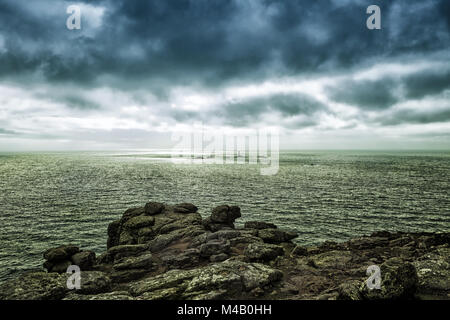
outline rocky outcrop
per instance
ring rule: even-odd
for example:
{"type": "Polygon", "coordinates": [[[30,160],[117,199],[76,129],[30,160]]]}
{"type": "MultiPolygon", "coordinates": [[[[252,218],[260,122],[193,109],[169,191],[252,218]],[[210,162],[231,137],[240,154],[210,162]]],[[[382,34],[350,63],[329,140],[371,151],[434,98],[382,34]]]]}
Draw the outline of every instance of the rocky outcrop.
{"type": "Polygon", "coordinates": [[[247,221],[242,228],[236,228],[234,223],[241,215],[240,207],[223,205],[213,208],[210,216],[203,218],[195,205],[188,203],[169,205],[151,201],[143,207],[126,210],[120,219],[111,222],[108,228],[107,251],[97,257],[95,253],[69,244],[50,249],[44,252],[44,266],[47,272],[39,271],[26,273],[0,286],[0,299],[130,300],[167,299],[337,299],[364,300],[436,298],[450,299],[450,257],[450,234],[376,232],[369,236],[357,238],[341,243],[327,241],[318,246],[306,247],[291,242],[298,235],[288,230],[282,230],[272,223],[257,221],[247,221]],[[79,289],[69,289],[66,282],[72,274],[65,273],[70,265],[79,265],[81,285],[79,289]],[[367,283],[369,266],[380,266],[380,289],[370,289],[367,283]]]}
{"type": "Polygon", "coordinates": [[[44,263],[44,268],[50,272],[65,273],[67,269],[70,265],[77,265],[83,270],[92,270],[96,260],[95,252],[91,251],[82,251],[76,246],[68,244],[70,245],[63,245],[55,248],[51,248],[45,251],[43,255],[46,260],[44,263]]]}

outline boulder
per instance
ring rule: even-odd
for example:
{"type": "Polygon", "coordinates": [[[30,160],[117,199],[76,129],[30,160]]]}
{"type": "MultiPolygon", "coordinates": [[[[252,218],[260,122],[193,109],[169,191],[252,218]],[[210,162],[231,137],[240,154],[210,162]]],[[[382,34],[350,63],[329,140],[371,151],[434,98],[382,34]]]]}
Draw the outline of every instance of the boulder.
{"type": "Polygon", "coordinates": [[[58,300],[63,298],[68,291],[66,283],[66,277],[57,273],[35,272],[29,272],[21,275],[15,279],[4,283],[0,285],[0,300],[58,300]]]}
{"type": "Polygon", "coordinates": [[[69,260],[72,255],[79,252],[79,247],[72,245],[63,245],[55,248],[51,248],[45,251],[43,255],[46,260],[53,263],[54,262],[69,260]]]}
{"type": "Polygon", "coordinates": [[[96,256],[95,252],[91,251],[81,251],[81,252],[74,254],[71,258],[72,264],[75,265],[79,266],[81,270],[87,271],[92,269],[96,261],[96,256]]]}
{"type": "Polygon", "coordinates": [[[59,261],[53,264],[49,270],[47,271],[51,272],[62,273],[66,273],[69,266],[73,264],[72,263],[70,260],[66,260],[62,261],[59,261]]]}
{"type": "Polygon", "coordinates": [[[195,267],[198,265],[200,256],[200,250],[195,248],[187,249],[183,251],[175,250],[170,251],[166,253],[160,257],[164,264],[170,269],[178,268],[182,269],[184,268],[195,267]]]}
{"type": "Polygon", "coordinates": [[[164,211],[165,206],[164,204],[156,202],[147,202],[144,208],[145,215],[156,215],[162,213],[163,209],[164,211]]]}
{"type": "MultiPolygon", "coordinates": [[[[80,294],[95,294],[107,292],[111,290],[111,280],[105,273],[98,271],[81,271],[80,277],[81,281],[80,285],[80,289],[73,289],[70,291],[80,294]]],[[[67,285],[67,280],[70,274],[65,275],[66,283],[67,285]]]]}
{"type": "Polygon", "coordinates": [[[144,253],[144,254],[137,256],[128,257],[120,259],[114,262],[113,267],[115,270],[134,269],[144,269],[149,270],[153,268],[154,266],[154,259],[151,253],[144,253]]]}
{"type": "Polygon", "coordinates": [[[144,279],[129,285],[132,296],[148,299],[200,299],[206,296],[209,297],[210,292],[219,293],[221,298],[239,298],[257,287],[266,292],[268,286],[277,284],[282,279],[282,272],[261,264],[227,260],[223,262],[213,264],[203,267],[184,271],[174,270],[169,271],[161,275],[144,279]]]}
{"type": "Polygon", "coordinates": [[[365,299],[374,300],[388,300],[409,299],[413,299],[415,295],[418,283],[418,276],[415,267],[410,263],[395,257],[386,261],[380,266],[381,274],[381,284],[380,289],[369,289],[365,281],[362,285],[360,291],[361,296],[365,299]]]}
{"type": "Polygon", "coordinates": [[[417,271],[418,277],[418,294],[423,295],[446,295],[450,294],[450,247],[441,247],[430,253],[429,252],[413,263],[417,271]]]}
{"type": "Polygon", "coordinates": [[[251,261],[270,261],[284,254],[284,249],[280,246],[271,244],[263,243],[250,243],[244,251],[244,255],[251,261]]]}
{"type": "Polygon", "coordinates": [[[123,227],[127,229],[136,229],[153,226],[155,223],[155,218],[151,216],[137,216],[130,219],[126,222],[124,223],[123,227]]]}
{"type": "Polygon", "coordinates": [[[258,221],[249,221],[244,223],[244,228],[251,229],[272,229],[270,228],[276,229],[277,227],[275,224],[271,223],[264,222],[258,221]]]}
{"type": "Polygon", "coordinates": [[[203,257],[208,257],[222,253],[229,253],[230,251],[230,245],[229,241],[217,240],[212,240],[205,243],[200,246],[200,255],[203,257]]]}
{"type": "Polygon", "coordinates": [[[258,237],[260,237],[263,241],[267,243],[278,244],[283,242],[287,242],[297,237],[298,236],[296,233],[284,231],[277,229],[260,229],[262,230],[258,230],[258,237]]]}

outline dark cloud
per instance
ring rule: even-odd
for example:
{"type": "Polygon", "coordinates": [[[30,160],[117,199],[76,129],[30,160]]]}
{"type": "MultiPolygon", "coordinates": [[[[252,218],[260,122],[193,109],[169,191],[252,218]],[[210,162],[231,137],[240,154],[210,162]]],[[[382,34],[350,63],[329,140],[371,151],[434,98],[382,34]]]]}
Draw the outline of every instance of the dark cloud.
{"type": "Polygon", "coordinates": [[[389,108],[398,101],[398,97],[394,94],[393,89],[395,89],[396,83],[393,79],[387,78],[374,81],[369,80],[357,81],[351,81],[332,87],[328,87],[328,92],[331,98],[339,102],[350,104],[365,110],[381,110],[389,108]]]}
{"type": "Polygon", "coordinates": [[[297,94],[277,94],[264,97],[260,97],[252,98],[241,101],[227,103],[214,112],[215,116],[226,120],[226,123],[235,126],[243,126],[256,123],[260,120],[263,115],[272,114],[278,114],[285,118],[302,115],[309,120],[302,120],[297,122],[299,128],[305,126],[311,125],[316,122],[313,116],[317,113],[326,110],[326,106],[321,103],[310,96],[297,94]]]}
{"type": "Polygon", "coordinates": [[[404,84],[406,91],[406,97],[415,99],[425,97],[425,96],[438,94],[442,92],[447,89],[450,89],[450,71],[446,70],[439,71],[435,71],[431,72],[430,71],[418,73],[406,78],[404,84]]]}
{"type": "Polygon", "coordinates": [[[383,15],[383,31],[367,31],[365,10],[373,1],[347,1],[345,6],[336,1],[284,1],[266,0],[256,1],[190,0],[168,1],[163,0],[141,1],[109,0],[99,1],[83,1],[87,4],[105,7],[102,26],[91,34],[93,27],[85,22],[83,31],[70,31],[65,29],[65,8],[71,2],[40,0],[32,3],[4,0],[0,5],[0,32],[6,39],[7,52],[1,55],[0,77],[6,77],[21,73],[42,72],[48,81],[78,83],[82,85],[101,85],[154,87],[177,83],[183,85],[198,83],[205,86],[217,86],[229,81],[242,81],[260,79],[282,74],[287,75],[347,68],[377,56],[394,57],[406,52],[431,52],[447,48],[449,43],[448,15],[444,10],[446,1],[428,1],[429,6],[423,6],[424,1],[384,1],[380,4],[383,15]]]}
{"type": "Polygon", "coordinates": [[[430,108],[430,110],[422,111],[413,110],[409,111],[402,110],[402,111],[395,112],[387,116],[381,117],[376,121],[383,125],[388,125],[413,124],[426,124],[433,123],[446,122],[450,121],[450,109],[434,110],[430,108]]]}

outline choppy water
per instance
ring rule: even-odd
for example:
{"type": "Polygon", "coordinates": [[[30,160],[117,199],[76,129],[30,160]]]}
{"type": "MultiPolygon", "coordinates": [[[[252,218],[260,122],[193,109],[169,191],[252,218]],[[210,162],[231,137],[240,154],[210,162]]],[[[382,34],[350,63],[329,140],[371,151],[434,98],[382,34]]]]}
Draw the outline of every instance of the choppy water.
{"type": "Polygon", "coordinates": [[[377,230],[408,231],[450,231],[450,153],[322,152],[283,152],[280,157],[280,170],[276,176],[260,176],[258,167],[247,165],[185,165],[134,156],[118,156],[105,153],[66,153],[0,154],[0,282],[20,271],[40,267],[43,261],[42,251],[49,247],[71,242],[100,253],[106,249],[106,231],[108,223],[118,218],[125,209],[142,205],[149,200],[171,203],[191,202],[197,205],[205,217],[213,207],[220,204],[235,204],[241,207],[243,215],[240,222],[256,219],[273,222],[283,228],[299,231],[298,243],[309,245],[328,240],[341,241],[377,230]]]}

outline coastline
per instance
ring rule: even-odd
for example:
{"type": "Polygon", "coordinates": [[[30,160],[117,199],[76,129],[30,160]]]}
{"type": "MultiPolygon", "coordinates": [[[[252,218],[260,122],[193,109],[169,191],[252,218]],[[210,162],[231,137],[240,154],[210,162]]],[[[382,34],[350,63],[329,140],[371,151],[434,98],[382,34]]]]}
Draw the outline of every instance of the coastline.
{"type": "Polygon", "coordinates": [[[297,234],[280,229],[272,223],[257,221],[246,222],[243,228],[235,228],[234,223],[241,215],[240,207],[223,205],[216,207],[208,218],[202,218],[195,205],[187,203],[169,205],[150,201],[143,207],[128,209],[119,220],[111,222],[108,228],[107,252],[97,256],[92,252],[73,245],[65,245],[47,250],[44,254],[46,271],[27,272],[12,280],[7,281],[0,286],[0,300],[154,300],[158,299],[167,300],[256,299],[325,300],[348,299],[352,300],[405,299],[450,299],[450,233],[393,233],[382,231],[340,243],[326,241],[319,246],[305,247],[292,243],[297,234]],[[78,265],[81,270],[81,289],[67,289],[67,280],[71,275],[65,272],[70,265],[78,265]],[[371,266],[379,267],[381,274],[380,289],[370,289],[366,282],[369,277],[366,270],[371,266]]]}

